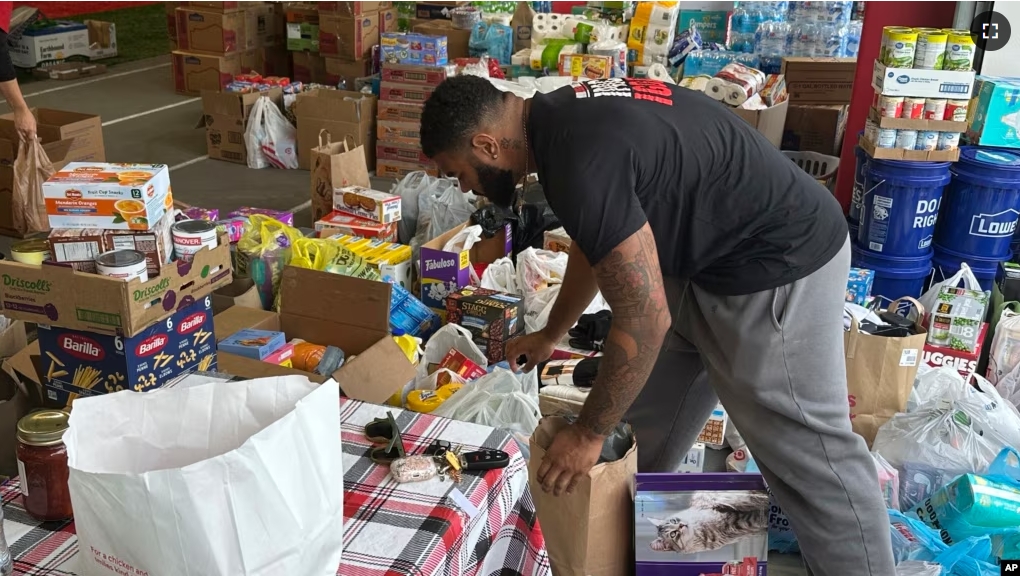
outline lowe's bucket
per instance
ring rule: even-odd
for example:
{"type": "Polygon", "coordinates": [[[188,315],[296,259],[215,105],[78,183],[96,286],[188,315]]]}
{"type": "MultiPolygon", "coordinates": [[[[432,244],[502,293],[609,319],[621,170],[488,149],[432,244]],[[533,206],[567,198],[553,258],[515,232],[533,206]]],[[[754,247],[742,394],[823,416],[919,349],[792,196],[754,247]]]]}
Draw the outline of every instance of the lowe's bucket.
{"type": "Polygon", "coordinates": [[[854,245],[852,249],[852,267],[869,269],[875,272],[871,295],[879,299],[883,309],[890,303],[905,296],[918,297],[920,296],[931,274],[932,253],[930,249],[924,254],[916,257],[897,257],[871,252],[854,245]]]}
{"type": "Polygon", "coordinates": [[[947,249],[935,244],[932,264],[934,269],[932,283],[940,282],[956,274],[961,268],[961,263],[966,261],[983,290],[992,290],[999,267],[1001,261],[1009,260],[1009,256],[997,259],[979,258],[947,249]]]}
{"type": "Polygon", "coordinates": [[[944,249],[980,259],[1000,261],[1010,257],[1010,248],[1020,214],[1020,153],[967,146],[961,148],[959,161],[951,168],[952,180],[945,192],[935,239],[935,243],[944,249]]]}
{"type": "Polygon", "coordinates": [[[857,245],[864,249],[884,255],[905,258],[919,258],[930,253],[935,226],[944,189],[951,179],[949,162],[909,162],[869,159],[866,166],[865,179],[860,218],[860,228],[857,245]]]}
{"type": "MultiPolygon", "coordinates": [[[[849,222],[855,227],[860,220],[861,206],[865,183],[865,174],[869,157],[860,146],[855,146],[855,160],[854,181],[851,202],[849,207],[848,218],[849,222]]],[[[863,133],[859,134],[858,142],[863,133]]],[[[855,239],[857,235],[852,235],[855,239]]]]}

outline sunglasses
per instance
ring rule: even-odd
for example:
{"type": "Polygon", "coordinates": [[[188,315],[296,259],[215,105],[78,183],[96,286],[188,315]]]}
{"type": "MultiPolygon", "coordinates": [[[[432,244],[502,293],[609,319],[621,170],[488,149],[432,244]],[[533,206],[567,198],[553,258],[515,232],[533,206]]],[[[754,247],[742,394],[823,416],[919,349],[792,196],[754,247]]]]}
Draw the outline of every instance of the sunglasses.
{"type": "Polygon", "coordinates": [[[387,418],[377,418],[365,426],[365,437],[376,446],[370,451],[370,458],[374,463],[387,465],[395,460],[406,456],[404,444],[392,412],[387,412],[387,418]]]}

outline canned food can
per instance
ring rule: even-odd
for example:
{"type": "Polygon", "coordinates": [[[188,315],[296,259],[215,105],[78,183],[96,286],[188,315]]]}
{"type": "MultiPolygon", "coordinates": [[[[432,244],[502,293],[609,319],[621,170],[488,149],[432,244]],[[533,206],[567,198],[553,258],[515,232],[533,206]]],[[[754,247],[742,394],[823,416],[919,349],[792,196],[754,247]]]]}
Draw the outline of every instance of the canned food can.
{"type": "Polygon", "coordinates": [[[899,68],[910,68],[913,64],[915,57],[915,50],[918,34],[913,28],[889,26],[883,28],[880,50],[880,61],[887,66],[899,68]]]}
{"type": "Polygon", "coordinates": [[[915,50],[915,57],[912,68],[921,69],[939,70],[943,69],[947,43],[948,35],[944,30],[929,28],[916,28],[918,35],[915,50]]]}
{"type": "Polygon", "coordinates": [[[148,282],[148,275],[145,254],[136,250],[122,249],[105,252],[95,257],[98,274],[129,282],[136,278],[141,282],[148,282]]]}
{"type": "Polygon", "coordinates": [[[13,260],[20,263],[38,265],[51,259],[51,255],[48,243],[45,239],[32,239],[16,242],[11,247],[11,255],[13,260]]]}
{"type": "Polygon", "coordinates": [[[939,132],[935,131],[919,131],[917,137],[915,149],[923,151],[933,151],[937,149],[939,137],[939,132]]]}
{"type": "Polygon", "coordinates": [[[960,31],[949,31],[947,39],[947,45],[945,54],[944,65],[944,70],[967,71],[972,70],[975,56],[976,46],[968,31],[958,30],[960,31]]]}
{"type": "Polygon", "coordinates": [[[953,150],[958,148],[961,134],[959,133],[945,132],[941,132],[938,139],[937,148],[939,150],[953,150]]]}
{"type": "Polygon", "coordinates": [[[898,149],[903,149],[914,150],[916,146],[918,134],[918,131],[914,130],[897,130],[896,141],[895,147],[898,149]]]}
{"type": "Polygon", "coordinates": [[[925,98],[909,97],[905,97],[900,118],[909,119],[922,119],[925,105],[925,98]]]}
{"type": "Polygon", "coordinates": [[[897,130],[893,129],[888,129],[878,128],[877,137],[875,144],[877,148],[893,148],[896,146],[897,130]]]}
{"type": "Polygon", "coordinates": [[[967,121],[967,115],[969,107],[969,100],[948,100],[946,106],[944,117],[945,120],[959,122],[963,122],[967,121]]]}
{"type": "Polygon", "coordinates": [[[215,223],[204,220],[184,220],[174,224],[171,228],[174,250],[177,259],[184,261],[191,261],[196,253],[204,247],[212,249],[218,247],[217,229],[215,223]]]}
{"type": "Polygon", "coordinates": [[[924,120],[942,120],[945,115],[947,100],[939,98],[926,98],[923,115],[924,120]]]}
{"type": "Polygon", "coordinates": [[[879,103],[878,108],[881,117],[897,118],[901,115],[904,104],[904,97],[899,97],[882,95],[879,99],[879,103]]]}

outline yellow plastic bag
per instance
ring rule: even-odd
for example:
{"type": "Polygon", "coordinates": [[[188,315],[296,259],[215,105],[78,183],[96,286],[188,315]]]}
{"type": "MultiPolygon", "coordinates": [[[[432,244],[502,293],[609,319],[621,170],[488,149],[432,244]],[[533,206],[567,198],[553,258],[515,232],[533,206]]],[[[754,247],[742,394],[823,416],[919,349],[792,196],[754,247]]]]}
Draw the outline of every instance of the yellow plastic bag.
{"type": "Polygon", "coordinates": [[[322,271],[336,255],[341,248],[337,242],[326,239],[300,238],[295,241],[290,265],[303,268],[322,271]]]}
{"type": "Polygon", "coordinates": [[[298,230],[270,217],[259,214],[249,216],[249,220],[237,245],[237,275],[243,277],[248,276],[254,281],[264,308],[268,310],[273,306],[283,268],[291,261],[294,243],[303,236],[298,230]]]}

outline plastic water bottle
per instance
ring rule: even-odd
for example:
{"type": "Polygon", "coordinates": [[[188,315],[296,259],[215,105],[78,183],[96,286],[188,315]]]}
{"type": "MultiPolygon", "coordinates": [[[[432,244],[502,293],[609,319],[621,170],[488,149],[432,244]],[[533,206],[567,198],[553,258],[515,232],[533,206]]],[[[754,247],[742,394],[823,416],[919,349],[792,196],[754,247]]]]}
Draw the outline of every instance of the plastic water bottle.
{"type": "Polygon", "coordinates": [[[1,508],[0,511],[0,576],[13,576],[13,564],[3,527],[3,513],[1,508]]]}

